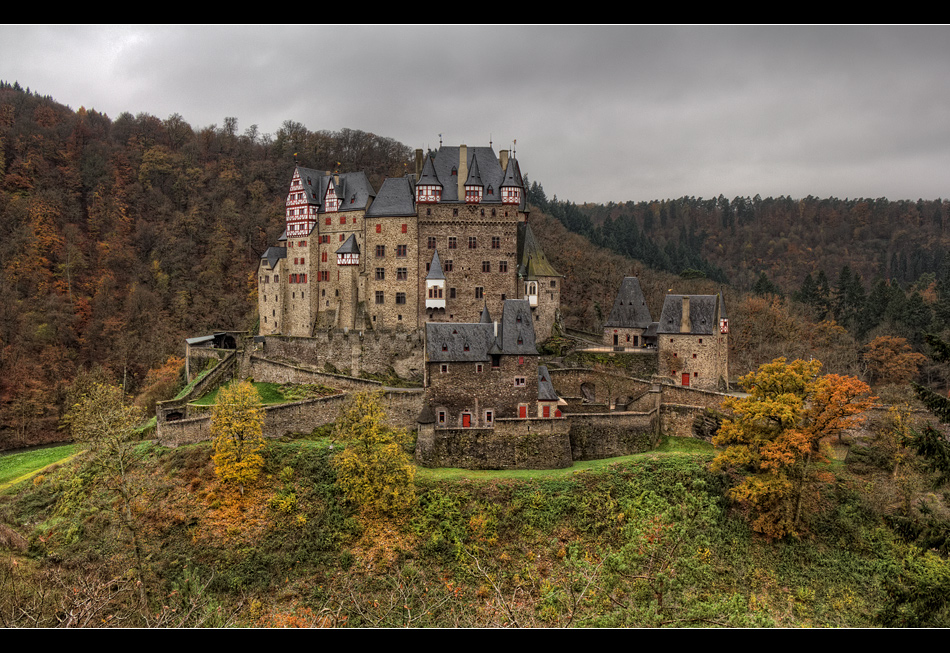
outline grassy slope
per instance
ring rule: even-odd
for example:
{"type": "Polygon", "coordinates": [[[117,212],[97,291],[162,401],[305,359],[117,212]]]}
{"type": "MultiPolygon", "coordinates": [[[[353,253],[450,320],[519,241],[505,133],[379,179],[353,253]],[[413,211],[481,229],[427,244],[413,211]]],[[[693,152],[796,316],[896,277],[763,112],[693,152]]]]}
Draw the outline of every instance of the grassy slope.
{"type": "MultiPolygon", "coordinates": [[[[709,446],[693,441],[668,440],[658,452],[544,472],[468,472],[421,469],[417,479],[418,505],[411,515],[398,520],[365,520],[344,505],[333,482],[329,441],[270,443],[264,478],[243,497],[216,482],[207,443],[167,451],[150,445],[140,478],[148,487],[140,506],[153,591],[159,595],[184,586],[205,588],[191,599],[239,609],[230,623],[266,625],[320,624],[329,625],[633,625],[665,622],[635,606],[655,605],[655,596],[641,586],[625,585],[611,566],[627,545],[646,542],[641,528],[684,502],[679,485],[700,496],[715,516],[707,527],[692,529],[673,557],[682,583],[664,593],[665,615],[696,618],[678,625],[868,625],[882,599],[875,548],[875,525],[848,512],[849,521],[833,514],[844,504],[830,499],[812,524],[813,538],[772,544],[754,537],[742,519],[722,509],[723,479],[705,471],[709,446]]],[[[38,485],[22,486],[19,496],[0,505],[0,516],[9,524],[32,523],[31,554],[39,560],[97,560],[120,571],[129,561],[101,488],[84,468],[67,466],[38,485]]],[[[669,539],[674,523],[654,533],[659,544],[669,539]]],[[[224,624],[211,620],[190,625],[224,624]]]]}

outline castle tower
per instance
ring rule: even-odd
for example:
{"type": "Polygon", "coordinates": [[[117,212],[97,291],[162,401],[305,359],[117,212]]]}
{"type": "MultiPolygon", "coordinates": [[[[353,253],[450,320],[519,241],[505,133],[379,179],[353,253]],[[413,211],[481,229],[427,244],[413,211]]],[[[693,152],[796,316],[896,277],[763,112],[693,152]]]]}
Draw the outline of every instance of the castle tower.
{"type": "Polygon", "coordinates": [[[336,250],[337,264],[339,280],[340,298],[337,327],[347,331],[356,327],[356,314],[359,300],[358,291],[358,282],[360,259],[360,251],[354,235],[350,235],[342,247],[336,250]]]}

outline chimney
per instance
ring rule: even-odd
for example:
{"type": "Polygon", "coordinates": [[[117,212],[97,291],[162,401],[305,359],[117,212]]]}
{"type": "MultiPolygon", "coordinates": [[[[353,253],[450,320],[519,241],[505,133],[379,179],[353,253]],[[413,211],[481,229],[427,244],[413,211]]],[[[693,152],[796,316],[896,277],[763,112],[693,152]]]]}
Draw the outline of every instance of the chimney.
{"type": "Polygon", "coordinates": [[[502,170],[506,172],[507,168],[509,159],[509,150],[500,150],[500,156],[499,160],[502,170]]]}
{"type": "Polygon", "coordinates": [[[682,312],[680,333],[691,333],[692,329],[690,319],[690,308],[689,304],[690,300],[689,296],[682,296],[682,312]]]}
{"type": "Polygon", "coordinates": [[[465,201],[465,184],[468,175],[467,160],[467,145],[461,144],[459,147],[458,183],[458,201],[465,201]]]}
{"type": "Polygon", "coordinates": [[[423,150],[419,148],[415,150],[415,171],[417,180],[421,178],[421,174],[424,161],[423,156],[423,150]]]}
{"type": "Polygon", "coordinates": [[[339,186],[340,181],[339,180],[339,174],[335,174],[333,175],[334,179],[334,184],[337,186],[339,186]]]}

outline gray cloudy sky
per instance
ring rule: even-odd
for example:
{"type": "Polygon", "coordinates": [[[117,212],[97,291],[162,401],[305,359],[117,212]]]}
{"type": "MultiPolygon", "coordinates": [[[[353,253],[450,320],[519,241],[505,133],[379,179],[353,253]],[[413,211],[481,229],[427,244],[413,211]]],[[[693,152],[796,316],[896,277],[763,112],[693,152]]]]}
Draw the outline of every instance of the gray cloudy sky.
{"type": "Polygon", "coordinates": [[[162,119],[179,112],[194,128],[222,123],[224,116],[237,116],[240,131],[254,124],[271,135],[289,118],[313,130],[360,129],[396,139],[413,148],[437,146],[440,132],[446,144],[486,145],[491,137],[497,152],[516,140],[521,169],[544,186],[547,195],[580,203],[726,195],[922,198],[950,197],[950,37],[949,27],[716,27],[210,26],[4,26],[0,28],[0,79],[18,83],[73,107],[95,108],[114,118],[123,111],[150,113],[162,119]]]}

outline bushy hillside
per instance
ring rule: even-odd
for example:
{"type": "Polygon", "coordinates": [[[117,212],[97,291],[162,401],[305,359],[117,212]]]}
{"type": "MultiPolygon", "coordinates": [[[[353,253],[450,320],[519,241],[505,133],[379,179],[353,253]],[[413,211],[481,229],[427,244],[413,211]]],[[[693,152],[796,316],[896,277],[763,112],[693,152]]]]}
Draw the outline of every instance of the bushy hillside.
{"type": "MultiPolygon", "coordinates": [[[[884,477],[852,475],[844,470],[813,507],[803,539],[770,542],[752,534],[741,514],[733,512],[723,496],[731,480],[707,470],[712,455],[700,445],[590,465],[585,471],[479,474],[485,480],[451,480],[429,470],[417,482],[418,503],[400,519],[369,519],[342,500],[330,461],[334,453],[325,440],[269,443],[262,481],[242,495],[216,480],[208,444],[169,450],[148,446],[135,475],[143,488],[135,513],[144,541],[147,605],[143,606],[131,575],[132,553],[108,490],[82,461],[42,476],[0,504],[0,521],[28,538],[27,555],[7,556],[0,567],[0,625],[385,626],[866,626],[878,623],[887,607],[899,615],[910,603],[893,601],[899,589],[941,581],[946,566],[901,543],[881,519],[883,509],[864,488],[884,477]]],[[[945,611],[930,615],[930,625],[947,625],[945,611]]]]}

